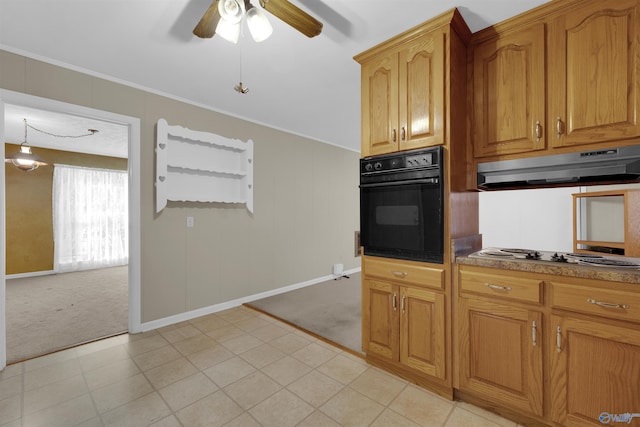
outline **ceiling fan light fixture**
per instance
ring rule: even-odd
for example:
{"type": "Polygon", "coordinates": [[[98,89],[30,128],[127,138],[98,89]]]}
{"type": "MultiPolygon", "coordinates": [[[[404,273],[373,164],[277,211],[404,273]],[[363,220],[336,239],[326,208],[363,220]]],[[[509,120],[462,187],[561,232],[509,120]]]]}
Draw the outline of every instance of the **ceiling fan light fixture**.
{"type": "Polygon", "coordinates": [[[240,35],[240,22],[235,23],[231,23],[221,18],[218,23],[216,28],[215,33],[224,39],[231,42],[235,44],[237,43],[240,35]]]}
{"type": "Polygon", "coordinates": [[[232,24],[239,23],[241,20],[243,12],[244,12],[243,7],[239,0],[219,0],[218,7],[219,13],[222,19],[232,24]]]}
{"type": "Polygon", "coordinates": [[[254,41],[259,42],[266,40],[272,33],[273,29],[269,21],[263,11],[259,9],[247,2],[248,6],[246,13],[247,24],[254,41]]]}

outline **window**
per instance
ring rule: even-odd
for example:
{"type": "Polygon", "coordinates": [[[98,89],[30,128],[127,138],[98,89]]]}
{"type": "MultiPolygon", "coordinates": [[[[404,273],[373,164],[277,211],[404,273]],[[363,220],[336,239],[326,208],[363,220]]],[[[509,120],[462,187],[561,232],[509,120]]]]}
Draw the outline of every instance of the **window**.
{"type": "Polygon", "coordinates": [[[126,171],[89,168],[54,164],[53,193],[54,266],[56,272],[73,271],[128,264],[128,183],[126,171]]]}

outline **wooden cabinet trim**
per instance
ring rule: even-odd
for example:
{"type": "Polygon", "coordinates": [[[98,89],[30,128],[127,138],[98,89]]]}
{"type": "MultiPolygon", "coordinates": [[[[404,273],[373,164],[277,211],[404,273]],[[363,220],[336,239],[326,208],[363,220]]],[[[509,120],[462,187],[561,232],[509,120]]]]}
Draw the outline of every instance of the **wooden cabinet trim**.
{"type": "Polygon", "coordinates": [[[399,51],[403,44],[410,43],[415,39],[420,37],[426,33],[437,30],[442,27],[447,26],[453,27],[460,37],[464,40],[469,40],[471,37],[471,33],[462,17],[457,9],[453,8],[433,18],[428,21],[418,25],[359,54],[354,56],[354,60],[361,64],[365,63],[371,58],[382,52],[386,52],[399,51]]]}

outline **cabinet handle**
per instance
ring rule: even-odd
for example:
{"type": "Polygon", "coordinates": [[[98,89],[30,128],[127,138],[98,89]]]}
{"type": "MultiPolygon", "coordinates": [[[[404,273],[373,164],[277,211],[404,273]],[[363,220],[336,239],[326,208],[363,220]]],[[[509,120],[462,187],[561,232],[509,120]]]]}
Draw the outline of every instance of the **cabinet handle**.
{"type": "Polygon", "coordinates": [[[484,283],[484,286],[488,287],[495,290],[505,291],[509,291],[513,289],[512,288],[508,286],[495,285],[495,284],[488,283],[484,283]]]}
{"type": "Polygon", "coordinates": [[[407,276],[408,274],[407,272],[395,271],[391,271],[391,273],[397,277],[403,278],[407,276]]]}
{"type": "Polygon", "coordinates": [[[392,306],[394,311],[397,311],[397,295],[394,291],[392,298],[392,306]]]}
{"type": "Polygon", "coordinates": [[[406,131],[405,126],[402,126],[401,131],[401,140],[404,141],[405,141],[406,137],[406,131]]]}
{"type": "Polygon", "coordinates": [[[629,305],[625,304],[621,304],[611,303],[599,301],[592,299],[587,299],[587,302],[593,304],[604,307],[610,308],[629,309],[630,307],[629,305]]]}
{"type": "Polygon", "coordinates": [[[532,324],[532,344],[534,347],[537,346],[537,325],[536,321],[533,321],[532,324]]]}
{"type": "Polygon", "coordinates": [[[540,123],[540,121],[536,121],[535,131],[536,137],[536,141],[540,141],[542,132],[542,127],[540,123]]]}
{"type": "Polygon", "coordinates": [[[562,135],[563,131],[562,121],[560,116],[557,117],[556,127],[557,135],[557,139],[560,139],[562,135]]]}
{"type": "Polygon", "coordinates": [[[401,310],[404,315],[405,312],[405,306],[406,294],[403,294],[401,301],[401,310]]]}
{"type": "Polygon", "coordinates": [[[396,142],[396,130],[395,127],[392,131],[392,142],[396,142]]]}
{"type": "Polygon", "coordinates": [[[559,354],[562,350],[562,344],[561,327],[557,325],[556,342],[557,351],[559,354]]]}

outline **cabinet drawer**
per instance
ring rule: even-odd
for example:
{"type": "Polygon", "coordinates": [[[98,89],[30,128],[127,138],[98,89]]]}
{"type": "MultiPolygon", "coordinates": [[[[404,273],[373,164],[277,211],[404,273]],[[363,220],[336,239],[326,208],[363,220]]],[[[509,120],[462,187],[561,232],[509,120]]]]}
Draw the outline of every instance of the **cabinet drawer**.
{"type": "Polygon", "coordinates": [[[381,258],[363,257],[363,275],[376,277],[401,283],[413,284],[419,286],[443,289],[444,285],[444,270],[442,269],[429,267],[421,263],[412,261],[394,260],[381,258]]]}
{"type": "Polygon", "coordinates": [[[542,303],[542,285],[543,281],[533,278],[527,278],[498,273],[492,273],[475,270],[460,269],[460,288],[461,292],[471,292],[488,296],[521,301],[535,303],[542,303]]]}
{"type": "Polygon", "coordinates": [[[550,301],[552,307],[602,316],[606,317],[631,321],[640,322],[640,293],[576,285],[558,282],[551,282],[550,301]]]}

